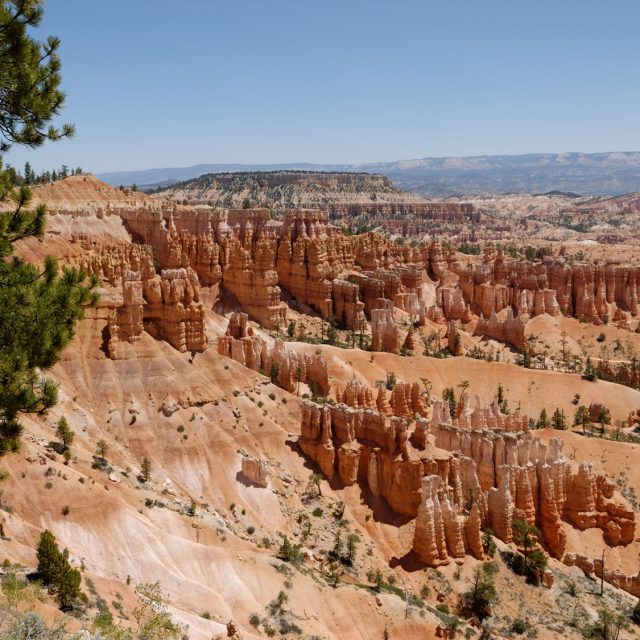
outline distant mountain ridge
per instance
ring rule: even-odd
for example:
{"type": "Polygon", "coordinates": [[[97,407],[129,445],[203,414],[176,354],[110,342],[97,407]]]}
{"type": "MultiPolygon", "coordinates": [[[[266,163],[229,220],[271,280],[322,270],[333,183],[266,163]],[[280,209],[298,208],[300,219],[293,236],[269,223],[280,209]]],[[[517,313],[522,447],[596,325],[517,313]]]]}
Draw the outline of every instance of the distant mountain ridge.
{"type": "Polygon", "coordinates": [[[428,157],[420,159],[358,164],[323,164],[303,163],[267,164],[200,164],[189,167],[163,168],[98,174],[99,178],[112,185],[129,185],[134,183],[143,187],[161,187],[192,179],[208,173],[295,170],[338,172],[361,172],[380,173],[389,177],[396,187],[428,197],[445,197],[455,195],[509,193],[513,192],[532,193],[559,191],[590,195],[617,195],[640,190],[640,152],[610,152],[590,154],[572,152],[559,154],[543,153],[516,155],[494,155],[459,157],[428,157]]]}

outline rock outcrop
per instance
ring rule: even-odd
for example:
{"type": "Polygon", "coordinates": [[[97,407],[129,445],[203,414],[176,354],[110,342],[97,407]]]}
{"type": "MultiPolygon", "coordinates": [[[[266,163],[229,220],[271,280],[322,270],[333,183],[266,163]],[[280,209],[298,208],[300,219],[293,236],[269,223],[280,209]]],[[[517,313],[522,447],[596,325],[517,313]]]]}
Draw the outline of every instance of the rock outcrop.
{"type": "Polygon", "coordinates": [[[393,312],[393,306],[391,302],[387,300],[384,307],[371,310],[371,322],[372,342],[371,347],[373,351],[385,351],[398,354],[399,348],[398,342],[399,338],[399,331],[394,319],[393,312]]]}
{"type": "Polygon", "coordinates": [[[307,384],[319,395],[327,395],[331,389],[326,362],[319,352],[311,354],[295,352],[287,349],[281,340],[266,339],[256,334],[248,322],[248,315],[241,313],[233,313],[230,318],[225,335],[220,337],[217,345],[218,353],[230,358],[255,371],[259,371],[270,376],[273,382],[290,392],[297,393],[301,383],[307,384]]]}
{"type": "Polygon", "coordinates": [[[146,331],[155,337],[165,339],[175,348],[180,351],[200,352],[206,349],[208,345],[204,324],[204,312],[200,298],[197,275],[189,268],[163,270],[160,274],[143,282],[143,291],[146,302],[144,316],[144,326],[146,331]]]}
{"type": "Polygon", "coordinates": [[[300,448],[318,464],[328,479],[338,478],[345,485],[360,483],[375,496],[382,496],[394,512],[417,519],[413,548],[419,559],[433,567],[468,554],[483,558],[481,531],[489,528],[506,543],[513,540],[512,522],[516,517],[537,526],[541,532],[541,541],[554,556],[563,557],[566,546],[565,518],[579,529],[599,527],[610,545],[629,545],[635,533],[634,513],[613,499],[613,485],[593,472],[589,463],[582,463],[575,472],[562,453],[562,441],[555,437],[547,446],[530,434],[528,417],[519,413],[503,415],[497,405],[482,407],[477,399],[473,407],[467,393],[463,394],[456,418],[452,419],[447,402],[435,402],[427,419],[428,408],[418,393],[419,404],[413,403],[412,393],[418,387],[398,383],[389,397],[382,388],[375,401],[371,390],[354,379],[346,387],[336,391],[337,405],[323,407],[310,402],[303,402],[300,448]]]}
{"type": "Polygon", "coordinates": [[[269,480],[269,464],[264,460],[250,456],[245,456],[242,458],[241,469],[242,473],[246,480],[256,485],[263,487],[267,487],[269,480]]]}

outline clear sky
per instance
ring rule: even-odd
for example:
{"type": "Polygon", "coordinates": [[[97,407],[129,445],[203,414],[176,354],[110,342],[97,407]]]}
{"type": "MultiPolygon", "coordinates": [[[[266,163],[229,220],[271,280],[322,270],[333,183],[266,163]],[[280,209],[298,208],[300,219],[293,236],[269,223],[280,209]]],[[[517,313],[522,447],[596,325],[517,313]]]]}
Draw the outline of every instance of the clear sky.
{"type": "Polygon", "coordinates": [[[55,34],[61,38],[63,86],[68,96],[62,120],[76,124],[77,137],[33,151],[13,151],[4,159],[21,167],[27,157],[38,170],[66,164],[97,172],[207,163],[370,162],[436,156],[540,152],[640,150],[640,0],[628,0],[46,0],[41,35],[55,34]]]}

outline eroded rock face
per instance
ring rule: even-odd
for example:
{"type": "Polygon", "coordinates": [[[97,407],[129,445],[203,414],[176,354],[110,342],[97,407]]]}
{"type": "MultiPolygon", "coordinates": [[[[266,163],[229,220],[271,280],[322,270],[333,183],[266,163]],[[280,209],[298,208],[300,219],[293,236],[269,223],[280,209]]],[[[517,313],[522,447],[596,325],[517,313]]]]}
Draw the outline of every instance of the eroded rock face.
{"type": "Polygon", "coordinates": [[[297,393],[299,384],[304,383],[309,385],[321,395],[328,395],[330,386],[326,361],[319,352],[313,354],[299,353],[286,349],[284,341],[279,340],[269,341],[255,334],[252,327],[248,323],[248,315],[241,313],[233,313],[230,318],[226,333],[218,339],[217,349],[220,354],[230,358],[255,371],[261,371],[268,375],[281,387],[292,393],[297,393]]]}
{"type": "Polygon", "coordinates": [[[399,331],[393,316],[393,303],[387,302],[383,308],[373,309],[371,315],[372,351],[386,351],[392,353],[398,353],[399,349],[398,341],[399,339],[399,331]]]}
{"type": "Polygon", "coordinates": [[[487,319],[481,317],[477,323],[474,332],[475,335],[480,335],[489,337],[511,345],[522,351],[526,349],[525,328],[528,317],[521,315],[514,317],[511,307],[506,310],[506,317],[500,320],[494,311],[491,311],[491,316],[487,319]]]}
{"type": "Polygon", "coordinates": [[[116,358],[118,354],[120,343],[124,341],[131,343],[140,339],[144,327],[143,322],[143,309],[144,303],[141,273],[127,270],[122,275],[123,305],[113,310],[109,315],[107,330],[109,335],[108,350],[110,358],[116,358]]]}
{"type": "Polygon", "coordinates": [[[544,313],[551,315],[566,314],[597,324],[604,322],[606,316],[612,311],[619,322],[625,320],[619,313],[628,312],[634,317],[638,312],[639,268],[616,264],[585,265],[581,264],[569,265],[561,259],[545,258],[541,263],[507,260],[500,250],[495,255],[488,250],[482,265],[459,267],[455,270],[459,278],[460,286],[474,313],[489,318],[493,311],[497,313],[510,306],[515,315],[527,315],[531,317],[544,313]],[[615,306],[611,311],[608,305],[615,306]]]}
{"type": "Polygon", "coordinates": [[[241,469],[242,473],[247,480],[252,483],[262,487],[267,487],[269,480],[269,466],[267,461],[250,456],[246,456],[242,458],[241,469]]]}
{"type": "Polygon", "coordinates": [[[200,300],[197,275],[189,268],[163,270],[160,275],[156,275],[143,283],[143,290],[146,301],[144,320],[145,330],[155,337],[166,339],[173,347],[180,351],[198,352],[207,349],[208,343],[204,327],[204,311],[200,300]]]}
{"type": "Polygon", "coordinates": [[[208,348],[208,342],[204,325],[204,311],[199,296],[199,285],[197,277],[191,269],[164,270],[160,275],[154,273],[153,266],[142,264],[145,268],[140,271],[125,270],[121,275],[122,295],[122,305],[109,312],[107,328],[108,338],[107,350],[111,358],[127,357],[127,350],[122,348],[125,342],[133,343],[140,339],[143,329],[156,338],[166,340],[175,348],[180,351],[202,352],[208,348]]]}
{"type": "Polygon", "coordinates": [[[468,554],[483,558],[481,531],[491,528],[496,536],[506,542],[513,540],[512,521],[518,518],[538,527],[541,532],[541,541],[554,556],[562,558],[566,545],[565,518],[578,528],[601,528],[609,545],[630,544],[635,532],[634,513],[613,499],[614,487],[604,477],[594,474],[590,464],[582,463],[575,472],[562,453],[562,442],[558,437],[546,445],[529,433],[529,418],[519,412],[503,415],[497,405],[482,407],[477,399],[473,407],[468,394],[464,393],[456,416],[452,420],[447,403],[437,402],[429,409],[422,400],[416,405],[412,399],[413,385],[398,383],[391,394],[380,388],[377,397],[354,378],[345,388],[337,391],[338,405],[320,407],[311,402],[303,402],[301,449],[317,463],[328,478],[338,477],[345,485],[360,483],[374,495],[383,497],[394,512],[416,518],[413,550],[423,562],[435,567],[468,554]]]}

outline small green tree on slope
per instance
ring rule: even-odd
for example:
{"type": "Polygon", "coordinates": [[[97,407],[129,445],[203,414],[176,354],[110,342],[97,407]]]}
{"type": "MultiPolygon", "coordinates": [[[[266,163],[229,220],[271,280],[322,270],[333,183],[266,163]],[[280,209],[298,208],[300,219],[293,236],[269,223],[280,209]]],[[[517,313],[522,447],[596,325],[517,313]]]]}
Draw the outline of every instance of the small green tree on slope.
{"type": "Polygon", "coordinates": [[[37,548],[36,554],[38,562],[38,573],[51,592],[55,594],[61,609],[70,609],[81,595],[80,585],[81,581],[80,571],[72,568],[68,560],[68,552],[59,550],[55,537],[49,530],[45,530],[41,535],[37,548]]]}

